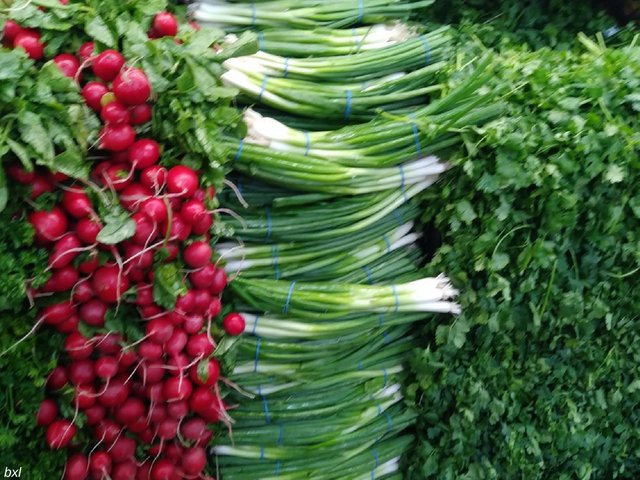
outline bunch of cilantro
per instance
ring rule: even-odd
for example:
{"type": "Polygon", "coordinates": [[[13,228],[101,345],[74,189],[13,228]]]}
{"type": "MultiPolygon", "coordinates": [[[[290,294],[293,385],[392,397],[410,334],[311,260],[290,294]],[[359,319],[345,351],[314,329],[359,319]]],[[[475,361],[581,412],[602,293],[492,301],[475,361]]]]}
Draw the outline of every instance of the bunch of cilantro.
{"type": "MultiPolygon", "coordinates": [[[[605,47],[602,35],[591,41],[583,35],[575,48],[556,50],[499,42],[493,88],[506,99],[508,113],[479,132],[468,132],[465,146],[453,154],[454,169],[425,196],[424,223],[439,232],[442,243],[427,266],[435,272],[445,271],[462,290],[463,314],[444,325],[439,317],[423,328],[424,348],[413,352],[407,398],[420,412],[415,451],[406,458],[408,479],[590,479],[639,478],[640,472],[640,291],[640,114],[640,41],[615,48],[605,47]]],[[[462,58],[476,47],[460,47],[462,58]]],[[[486,34],[487,24],[477,28],[486,34]]],[[[492,41],[480,35],[485,44],[492,41]]]]}

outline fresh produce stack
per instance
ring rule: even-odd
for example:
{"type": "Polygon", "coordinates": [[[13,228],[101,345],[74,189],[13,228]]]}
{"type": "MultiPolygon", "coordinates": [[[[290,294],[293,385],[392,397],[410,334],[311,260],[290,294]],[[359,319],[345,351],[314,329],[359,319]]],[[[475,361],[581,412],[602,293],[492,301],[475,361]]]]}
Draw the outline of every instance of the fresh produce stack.
{"type": "Polygon", "coordinates": [[[404,364],[416,342],[414,323],[425,319],[427,312],[459,313],[455,290],[445,276],[426,277],[412,224],[420,212],[414,198],[434,183],[449,166],[436,157],[461,140],[459,132],[496,116],[500,110],[482,88],[491,72],[489,59],[479,59],[464,80],[452,86],[441,82],[446,67],[447,29],[423,33],[401,25],[362,27],[369,22],[391,20],[432,2],[383,2],[325,2],[271,2],[251,3],[202,2],[192,5],[192,16],[199,21],[216,21],[231,30],[257,27],[261,52],[225,62],[224,82],[239,89],[244,100],[257,106],[244,112],[249,132],[241,142],[229,139],[237,192],[226,194],[221,201],[233,216],[227,223],[234,231],[233,237],[215,247],[231,276],[231,294],[244,311],[247,332],[234,346],[234,370],[230,378],[239,388],[228,397],[234,422],[232,434],[213,448],[223,479],[347,479],[402,478],[400,459],[414,441],[409,430],[416,417],[404,404],[402,386],[404,364]],[[366,42],[368,32],[401,31],[404,36],[366,42]],[[281,29],[301,44],[284,45],[281,29]],[[332,29],[355,25],[353,30],[332,29]],[[375,15],[375,8],[389,9],[375,15]]]}
{"type": "Polygon", "coordinates": [[[219,34],[187,27],[179,38],[175,15],[165,11],[153,15],[102,3],[58,5],[36,11],[38,1],[14,7],[3,28],[3,45],[14,49],[0,51],[5,76],[20,75],[19,65],[25,75],[45,75],[52,81],[30,99],[22,89],[2,90],[6,104],[16,106],[18,114],[3,117],[3,131],[18,132],[15,140],[4,138],[3,164],[10,178],[30,190],[28,220],[35,233],[35,245],[47,251],[46,281],[28,286],[28,296],[39,312],[33,328],[1,354],[5,356],[40,328],[53,329],[64,335],[64,351],[46,381],[47,395],[37,414],[37,423],[45,429],[46,444],[52,449],[68,449],[64,479],[206,479],[206,448],[219,422],[230,423],[219,387],[220,363],[212,354],[222,337],[242,334],[245,320],[227,308],[223,319],[221,295],[227,284],[226,273],[213,262],[210,232],[216,216],[215,184],[223,177],[209,142],[216,142],[217,122],[207,124],[209,138],[191,142],[169,137],[175,134],[175,115],[168,109],[189,105],[195,115],[227,115],[218,123],[233,125],[233,110],[227,105],[234,92],[221,86],[215,96],[202,95],[193,85],[195,75],[219,84],[214,43],[219,34]],[[73,53],[69,48],[87,35],[57,39],[50,26],[60,27],[63,18],[69,21],[65,32],[102,22],[104,30],[73,53]],[[69,104],[77,134],[66,138],[65,123],[44,114],[57,97],[69,104]],[[100,14],[101,8],[119,22],[129,17],[128,24],[109,23],[100,14]],[[41,66],[33,62],[53,57],[53,61],[41,66]],[[120,39],[110,32],[127,30],[120,39]],[[161,56],[166,64],[159,64],[152,56],[161,56]],[[51,55],[57,41],[61,52],[51,55]]]}

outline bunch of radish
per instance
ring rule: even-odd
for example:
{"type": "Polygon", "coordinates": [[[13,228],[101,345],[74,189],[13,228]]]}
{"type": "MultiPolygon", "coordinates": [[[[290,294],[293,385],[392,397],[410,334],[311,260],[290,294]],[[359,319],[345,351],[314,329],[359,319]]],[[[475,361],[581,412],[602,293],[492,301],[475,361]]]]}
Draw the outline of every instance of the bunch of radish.
{"type": "MultiPolygon", "coordinates": [[[[36,420],[46,431],[46,442],[51,449],[70,449],[64,476],[67,480],[91,479],[205,479],[206,447],[213,435],[207,424],[229,420],[219,389],[220,363],[213,356],[216,344],[211,328],[222,312],[221,295],[228,282],[224,269],[214,263],[209,232],[215,218],[210,206],[215,193],[213,187],[202,185],[197,171],[179,163],[167,168],[159,163],[163,147],[153,139],[138,136],[152,119],[151,85],[143,70],[128,65],[122,53],[111,49],[95,54],[93,43],[83,44],[77,55],[65,53],[53,58],[64,74],[80,82],[85,103],[98,113],[103,122],[96,162],[89,181],[75,181],[60,173],[38,170],[30,173],[15,163],[6,170],[15,181],[31,186],[31,200],[36,200],[47,191],[57,200],[51,209],[36,209],[29,214],[37,244],[50,251],[48,266],[51,276],[43,286],[30,292],[40,308],[36,327],[47,324],[66,336],[64,359],[51,373],[47,381],[48,396],[42,403],[36,420]],[[135,225],[135,232],[119,242],[100,242],[100,233],[106,226],[99,213],[105,211],[104,198],[116,199],[117,209],[128,214],[135,225]],[[155,270],[169,262],[176,263],[182,293],[171,308],[161,307],[154,298],[155,270]],[[107,329],[106,322],[112,313],[133,312],[126,321],[139,324],[146,334],[134,342],[122,332],[107,329]],[[61,416],[64,401],[70,401],[71,419],[61,416]]],[[[172,14],[163,11],[155,17],[151,36],[175,35],[178,26],[172,14]]],[[[233,336],[243,333],[246,321],[236,312],[223,317],[221,331],[233,336]]],[[[39,49],[28,49],[17,33],[12,44],[25,49],[34,60],[40,58],[39,49]]],[[[11,38],[5,25],[5,42],[11,38]]]]}

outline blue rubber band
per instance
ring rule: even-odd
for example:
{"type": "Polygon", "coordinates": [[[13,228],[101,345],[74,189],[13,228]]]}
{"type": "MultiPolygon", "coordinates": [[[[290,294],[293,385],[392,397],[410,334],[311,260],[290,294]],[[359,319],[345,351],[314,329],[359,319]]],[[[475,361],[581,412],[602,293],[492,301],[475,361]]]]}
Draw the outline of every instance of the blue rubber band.
{"type": "Polygon", "coordinates": [[[244,146],[245,142],[244,139],[241,139],[234,159],[233,165],[234,164],[240,159],[244,146]]]}
{"type": "Polygon", "coordinates": [[[283,314],[287,314],[289,309],[289,305],[292,295],[296,283],[297,282],[293,281],[290,286],[289,290],[285,304],[283,308],[283,314]]]}
{"type": "Polygon", "coordinates": [[[413,133],[417,156],[421,154],[421,144],[419,134],[418,126],[415,120],[415,115],[411,112],[410,117],[414,119],[412,126],[413,133]]]}
{"type": "Polygon", "coordinates": [[[258,44],[259,50],[265,50],[265,45],[264,32],[260,31],[259,33],[258,31],[258,44]]]}
{"type": "Polygon", "coordinates": [[[289,68],[289,57],[286,57],[284,61],[284,78],[288,78],[289,68]]]}
{"type": "Polygon", "coordinates": [[[376,480],[375,473],[375,468],[374,466],[371,470],[371,480],[376,480]]]}
{"type": "Polygon", "coordinates": [[[393,214],[398,224],[398,226],[402,226],[403,225],[403,221],[402,216],[401,216],[399,211],[398,210],[394,210],[393,214]]]}
{"type": "Polygon", "coordinates": [[[373,452],[376,466],[377,468],[380,464],[379,458],[379,454],[377,449],[374,449],[373,452]]]}
{"type": "Polygon", "coordinates": [[[359,362],[357,365],[357,368],[359,371],[364,369],[363,368],[362,362],[359,362]]]}
{"type": "Polygon", "coordinates": [[[269,78],[268,75],[265,75],[262,82],[261,89],[258,95],[258,101],[261,101],[263,95],[266,89],[267,83],[269,78]]]}
{"type": "Polygon", "coordinates": [[[358,0],[358,15],[357,22],[360,23],[363,21],[364,13],[364,0],[358,0]]]}
{"type": "Polygon", "coordinates": [[[388,432],[391,432],[393,428],[393,424],[392,419],[389,413],[387,412],[386,414],[388,426],[388,432]]]}
{"type": "Polygon", "coordinates": [[[256,317],[252,331],[252,334],[255,336],[258,323],[260,316],[261,315],[256,315],[256,317]]]}
{"type": "Polygon", "coordinates": [[[404,169],[403,165],[399,165],[398,167],[401,177],[401,191],[402,191],[405,202],[409,201],[409,199],[406,192],[406,181],[404,169]]]}
{"type": "Polygon", "coordinates": [[[356,45],[358,49],[360,48],[362,43],[362,39],[359,37],[358,32],[356,28],[352,28],[352,34],[354,38],[355,42],[356,45]]]}
{"type": "Polygon", "coordinates": [[[348,119],[351,113],[352,105],[352,91],[347,89],[346,94],[346,105],[344,115],[344,120],[348,119]]]}
{"type": "Polygon", "coordinates": [[[261,338],[258,337],[257,341],[255,354],[254,369],[254,373],[256,373],[258,369],[259,356],[260,352],[261,344],[261,338]]]}
{"type": "Polygon", "coordinates": [[[270,424],[271,423],[268,406],[267,400],[265,396],[263,395],[262,394],[263,405],[265,413],[265,418],[266,424],[270,424]]]}
{"type": "Polygon", "coordinates": [[[364,270],[367,276],[367,280],[370,285],[373,285],[373,279],[372,274],[370,268],[366,265],[362,267],[364,270]]]}
{"type": "Polygon", "coordinates": [[[261,449],[260,452],[260,459],[263,460],[265,459],[265,451],[264,446],[261,446],[260,449],[261,449]]]}
{"type": "Polygon", "coordinates": [[[386,252],[388,255],[391,251],[391,244],[386,234],[382,236],[384,237],[383,238],[386,246],[386,252]]]}
{"type": "Polygon", "coordinates": [[[275,268],[275,279],[279,281],[281,274],[279,267],[279,248],[277,244],[272,245],[272,264],[275,268]]]}
{"type": "Polygon", "coordinates": [[[269,207],[265,207],[265,212],[267,219],[267,233],[266,240],[269,241],[271,240],[272,226],[272,222],[271,213],[269,207]]]}
{"type": "Polygon", "coordinates": [[[252,12],[252,26],[254,26],[256,25],[257,17],[257,9],[255,3],[253,3],[251,4],[252,12]]]}
{"type": "Polygon", "coordinates": [[[396,285],[392,285],[393,292],[395,301],[395,313],[397,313],[399,312],[400,304],[399,296],[396,285]]]}
{"type": "Polygon", "coordinates": [[[384,382],[383,388],[387,386],[388,378],[388,373],[386,367],[384,370],[383,368],[384,382]]]}
{"type": "Polygon", "coordinates": [[[280,467],[281,464],[279,459],[276,463],[276,467],[275,474],[277,476],[279,475],[280,467]]]}
{"type": "Polygon", "coordinates": [[[308,155],[310,151],[310,133],[307,131],[304,132],[305,136],[305,156],[309,156],[308,155]]]}
{"type": "Polygon", "coordinates": [[[420,36],[421,39],[425,49],[425,62],[428,66],[431,62],[432,56],[431,58],[431,53],[430,46],[428,40],[425,36],[420,36]]]}
{"type": "Polygon", "coordinates": [[[378,404],[377,403],[378,415],[381,415],[383,411],[381,406],[382,405],[378,404]]]}
{"type": "Polygon", "coordinates": [[[386,331],[384,331],[383,336],[384,341],[385,345],[387,345],[392,342],[390,335],[389,337],[389,333],[386,331]]]}
{"type": "Polygon", "coordinates": [[[283,445],[284,431],[284,424],[280,423],[279,428],[279,434],[278,441],[278,445],[281,446],[283,445]]]}

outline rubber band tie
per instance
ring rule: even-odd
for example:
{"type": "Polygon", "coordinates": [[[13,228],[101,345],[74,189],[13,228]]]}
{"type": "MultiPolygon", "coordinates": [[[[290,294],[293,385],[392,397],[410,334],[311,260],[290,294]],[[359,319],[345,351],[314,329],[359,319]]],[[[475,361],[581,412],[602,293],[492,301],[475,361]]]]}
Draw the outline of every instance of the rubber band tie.
{"type": "Polygon", "coordinates": [[[265,212],[267,219],[267,233],[266,240],[269,241],[271,240],[272,226],[272,222],[271,213],[269,207],[265,207],[265,212]]]}
{"type": "Polygon", "coordinates": [[[354,38],[355,44],[358,49],[360,49],[362,42],[363,39],[361,39],[356,28],[352,28],[352,34],[354,38]]]}
{"type": "Polygon", "coordinates": [[[363,367],[362,362],[360,362],[357,364],[357,368],[359,371],[363,370],[363,367]]]}
{"type": "Polygon", "coordinates": [[[258,31],[258,42],[259,50],[265,50],[265,45],[264,32],[260,31],[259,33],[258,31]]]}
{"type": "Polygon", "coordinates": [[[392,419],[389,413],[387,412],[386,414],[388,426],[388,432],[391,432],[393,428],[393,424],[392,419]]]}
{"type": "Polygon", "coordinates": [[[281,274],[279,267],[279,248],[277,244],[272,245],[272,266],[274,266],[275,270],[275,279],[279,281],[281,274]]]}
{"type": "Polygon", "coordinates": [[[277,476],[279,475],[280,467],[281,463],[280,460],[277,460],[276,465],[275,475],[277,476]]]}
{"type": "Polygon", "coordinates": [[[371,269],[366,265],[362,267],[366,274],[368,283],[371,285],[373,285],[373,279],[371,269]]]}
{"type": "Polygon", "coordinates": [[[261,387],[259,384],[258,389],[258,394],[262,397],[265,416],[266,424],[270,424],[270,418],[267,400],[265,396],[263,395],[262,394],[261,387]]]}
{"type": "Polygon", "coordinates": [[[386,367],[384,370],[383,368],[384,382],[383,388],[387,386],[388,380],[388,373],[386,367]]]}
{"type": "Polygon", "coordinates": [[[348,119],[351,113],[352,105],[352,92],[350,89],[346,91],[346,105],[344,115],[344,120],[348,119]]]}
{"type": "Polygon", "coordinates": [[[307,131],[304,132],[305,136],[305,156],[308,156],[310,151],[310,133],[307,131]]]}
{"type": "Polygon", "coordinates": [[[390,241],[387,236],[388,235],[384,234],[383,237],[386,247],[386,252],[387,254],[391,253],[391,246],[392,248],[390,241]]]}
{"type": "Polygon", "coordinates": [[[283,308],[283,313],[286,314],[288,313],[290,301],[292,296],[293,291],[295,287],[296,282],[294,281],[293,281],[290,286],[286,300],[285,304],[283,308]]]}
{"type": "Polygon", "coordinates": [[[260,91],[258,95],[258,101],[262,101],[262,97],[266,89],[267,83],[269,78],[268,75],[265,75],[263,79],[263,80],[260,91]]]}
{"type": "Polygon", "coordinates": [[[376,467],[378,467],[380,463],[379,462],[379,454],[377,449],[374,449],[373,451],[376,467]]]}
{"type": "Polygon", "coordinates": [[[289,70],[289,57],[286,57],[284,60],[284,78],[288,78],[289,70]]]}
{"type": "Polygon", "coordinates": [[[396,285],[394,284],[392,287],[394,296],[395,304],[395,313],[397,313],[399,312],[400,304],[399,296],[396,285]]]}
{"type": "Polygon", "coordinates": [[[265,450],[264,446],[261,446],[260,449],[260,459],[263,460],[265,459],[265,450]]]}
{"type": "Polygon", "coordinates": [[[414,113],[411,113],[410,116],[413,120],[412,128],[416,149],[417,156],[421,154],[421,145],[418,127],[417,122],[416,122],[414,113]]]}
{"type": "Polygon", "coordinates": [[[388,345],[392,340],[387,331],[384,331],[383,336],[384,341],[385,345],[388,345]]]}
{"type": "Polygon", "coordinates": [[[234,160],[233,164],[235,165],[240,158],[242,154],[245,142],[245,141],[246,140],[242,139],[239,144],[234,160]]]}
{"type": "Polygon", "coordinates": [[[261,338],[258,337],[257,341],[255,354],[254,369],[254,373],[258,372],[258,367],[259,357],[261,345],[261,338]]]}
{"type": "Polygon", "coordinates": [[[363,21],[364,13],[364,0],[358,0],[358,15],[357,22],[360,23],[363,21]]]}
{"type": "Polygon", "coordinates": [[[251,4],[252,14],[252,26],[256,26],[257,16],[257,9],[255,3],[253,3],[251,4]]]}
{"type": "Polygon", "coordinates": [[[256,334],[256,330],[258,325],[258,320],[259,322],[260,315],[256,315],[256,318],[253,326],[252,333],[254,335],[256,334]]]}
{"type": "Polygon", "coordinates": [[[378,415],[381,415],[383,411],[381,405],[379,404],[377,404],[378,415]]]}
{"type": "Polygon", "coordinates": [[[403,224],[403,220],[401,215],[398,209],[396,209],[395,211],[394,209],[393,215],[396,220],[398,224],[398,226],[402,226],[403,224]]]}
{"type": "Polygon", "coordinates": [[[421,39],[425,49],[425,59],[426,65],[430,65],[432,57],[431,56],[431,52],[429,42],[426,36],[421,36],[420,39],[421,39]]]}

